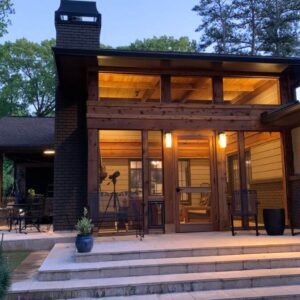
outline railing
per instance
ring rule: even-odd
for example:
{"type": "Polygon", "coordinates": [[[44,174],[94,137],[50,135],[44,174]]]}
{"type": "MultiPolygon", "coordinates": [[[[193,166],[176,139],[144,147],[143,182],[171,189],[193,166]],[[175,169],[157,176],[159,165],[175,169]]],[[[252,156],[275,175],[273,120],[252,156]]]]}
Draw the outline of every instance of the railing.
{"type": "Polygon", "coordinates": [[[165,234],[165,204],[163,200],[151,200],[149,201],[148,202],[148,229],[161,229],[165,234]]]}

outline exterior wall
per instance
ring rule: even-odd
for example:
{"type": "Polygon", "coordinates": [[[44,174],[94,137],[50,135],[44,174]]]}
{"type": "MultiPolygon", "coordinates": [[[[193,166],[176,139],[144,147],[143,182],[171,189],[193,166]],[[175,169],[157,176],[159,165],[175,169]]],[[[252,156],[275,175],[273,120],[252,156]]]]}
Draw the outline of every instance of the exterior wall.
{"type": "Polygon", "coordinates": [[[53,213],[54,217],[53,224],[55,230],[60,230],[73,229],[78,218],[82,213],[83,206],[86,205],[86,188],[87,144],[85,114],[85,95],[78,93],[70,94],[64,97],[60,91],[57,92],[56,106],[55,141],[55,149],[56,153],[54,167],[54,194],[53,213]]]}

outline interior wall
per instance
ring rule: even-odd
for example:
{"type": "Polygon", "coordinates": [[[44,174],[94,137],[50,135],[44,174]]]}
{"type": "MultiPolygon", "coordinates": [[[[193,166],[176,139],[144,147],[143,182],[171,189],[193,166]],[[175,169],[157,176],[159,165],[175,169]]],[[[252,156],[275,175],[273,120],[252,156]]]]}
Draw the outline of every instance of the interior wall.
{"type": "Polygon", "coordinates": [[[292,137],[294,162],[294,172],[296,175],[300,175],[300,127],[299,127],[292,130],[292,137]]]}

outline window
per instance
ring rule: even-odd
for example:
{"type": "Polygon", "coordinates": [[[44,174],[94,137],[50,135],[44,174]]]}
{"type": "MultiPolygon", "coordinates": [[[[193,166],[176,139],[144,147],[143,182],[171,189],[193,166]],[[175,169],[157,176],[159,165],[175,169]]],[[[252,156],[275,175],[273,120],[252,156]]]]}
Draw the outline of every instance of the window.
{"type": "Polygon", "coordinates": [[[159,196],[163,195],[163,182],[162,165],[162,161],[160,160],[151,160],[149,165],[150,171],[150,195],[154,195],[156,196],[161,195],[159,196]]]}
{"type": "MultiPolygon", "coordinates": [[[[189,160],[179,160],[178,163],[178,181],[179,187],[186,187],[190,186],[190,165],[189,160]]],[[[180,202],[181,204],[190,205],[190,198],[188,193],[181,193],[180,196],[181,194],[180,202]]]]}
{"type": "Polygon", "coordinates": [[[255,104],[276,105],[280,104],[280,98],[279,83],[278,79],[272,78],[248,78],[228,77],[223,79],[224,101],[232,104],[243,105],[255,104]]]}
{"type": "Polygon", "coordinates": [[[131,197],[142,197],[142,181],[143,183],[142,176],[142,162],[137,160],[133,161],[130,161],[129,176],[129,190],[131,197]]]}

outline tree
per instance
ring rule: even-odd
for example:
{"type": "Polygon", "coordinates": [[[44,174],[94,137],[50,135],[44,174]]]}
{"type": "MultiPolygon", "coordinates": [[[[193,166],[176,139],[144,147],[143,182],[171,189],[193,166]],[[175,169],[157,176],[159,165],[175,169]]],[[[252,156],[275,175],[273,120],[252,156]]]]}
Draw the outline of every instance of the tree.
{"type": "Polygon", "coordinates": [[[263,19],[262,30],[262,50],[266,53],[275,56],[287,56],[299,54],[299,42],[300,44],[298,28],[300,19],[300,0],[263,0],[262,15],[263,19]]]}
{"type": "Polygon", "coordinates": [[[163,36],[144,39],[142,40],[137,40],[128,46],[119,47],[116,49],[131,50],[154,51],[173,51],[190,52],[194,52],[197,50],[196,41],[192,40],[192,41],[187,37],[181,37],[177,39],[171,36],[162,35],[163,36]]]}
{"type": "Polygon", "coordinates": [[[55,42],[54,40],[45,40],[39,44],[31,42],[25,39],[20,39],[15,42],[7,42],[0,47],[1,56],[0,57],[0,103],[4,104],[2,114],[29,114],[37,116],[49,116],[54,114],[55,102],[55,71],[54,62],[51,49],[55,42]]]}
{"type": "Polygon", "coordinates": [[[256,55],[259,53],[261,45],[262,21],[262,5],[261,1],[251,0],[233,0],[232,4],[234,9],[234,14],[235,22],[234,30],[237,36],[235,48],[237,52],[240,52],[245,54],[256,55]]]}
{"type": "Polygon", "coordinates": [[[0,37],[2,37],[7,31],[7,26],[10,24],[9,15],[14,13],[13,5],[11,0],[1,0],[0,3],[0,37]]]}
{"type": "Polygon", "coordinates": [[[213,49],[217,53],[231,53],[236,51],[233,47],[237,43],[237,38],[235,34],[234,13],[235,13],[234,8],[230,0],[200,0],[198,5],[194,6],[193,10],[201,17],[201,23],[195,31],[200,32],[201,36],[199,46],[199,50],[203,51],[213,49]]]}

